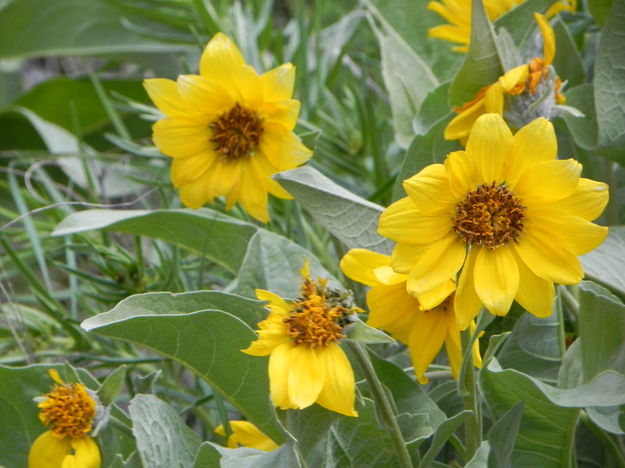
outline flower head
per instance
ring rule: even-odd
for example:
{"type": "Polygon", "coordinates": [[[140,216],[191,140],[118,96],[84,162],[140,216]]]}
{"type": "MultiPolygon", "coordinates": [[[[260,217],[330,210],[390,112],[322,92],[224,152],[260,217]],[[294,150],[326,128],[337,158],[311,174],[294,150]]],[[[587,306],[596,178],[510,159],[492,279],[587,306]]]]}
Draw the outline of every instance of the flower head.
{"type": "MultiPolygon", "coordinates": [[[[462,360],[459,330],[454,307],[455,282],[450,279],[418,299],[407,292],[406,285],[408,275],[394,272],[390,266],[391,257],[363,249],[352,249],[341,260],[341,269],[349,278],[372,287],[367,294],[367,303],[370,312],[367,322],[370,326],[386,330],[394,337],[408,346],[415,373],[420,383],[428,383],[425,373],[444,343],[453,377],[457,378],[462,360]]],[[[477,340],[473,348],[474,363],[480,368],[481,362],[477,340]]]]}
{"type": "Polygon", "coordinates": [[[28,468],[59,468],[73,466],[79,466],[83,468],[99,468],[101,461],[100,452],[95,442],[88,434],[92,430],[98,407],[97,397],[81,383],[65,384],[56,370],[49,370],[50,376],[56,383],[48,394],[47,392],[38,404],[40,411],[39,417],[43,424],[51,428],[39,436],[33,444],[29,453],[28,468]]]}
{"type": "Polygon", "coordinates": [[[465,329],[483,305],[494,314],[505,316],[514,300],[537,317],[548,317],[552,312],[554,283],[575,284],[582,280],[583,270],[577,257],[596,248],[607,236],[607,228],[592,223],[602,212],[608,200],[608,189],[605,184],[580,177],[582,166],[574,159],[557,160],[557,143],[552,124],[543,118],[536,119],[513,135],[499,114],[487,114],[478,118],[470,134],[465,151],[450,152],[443,164],[431,164],[403,183],[408,196],[387,208],[380,218],[379,233],[398,242],[392,254],[391,265],[394,271],[408,275],[407,288],[412,295],[421,296],[441,286],[461,270],[455,297],[455,307],[461,329],[465,329]]]}
{"type": "Polygon", "coordinates": [[[350,296],[337,290],[329,288],[325,279],[311,280],[307,262],[302,272],[301,296],[289,302],[268,291],[256,290],[257,299],[268,301],[270,313],[267,319],[259,323],[259,338],[242,352],[256,356],[270,355],[269,366],[270,391],[274,404],[281,409],[302,409],[316,403],[326,408],[348,416],[357,416],[354,406],[355,398],[355,383],[353,371],[349,361],[338,343],[345,335],[345,329],[353,320],[353,314],[360,310],[351,306],[350,296]]]}
{"type": "MultiPolygon", "coordinates": [[[[271,451],[277,448],[279,446],[262,432],[253,424],[247,421],[228,421],[233,434],[228,437],[227,444],[228,448],[236,448],[240,445],[250,448],[266,451],[271,451]]],[[[225,437],[225,430],[222,424],[215,429],[215,433],[225,437]]]]}
{"type": "Polygon", "coordinates": [[[476,95],[474,99],[454,109],[457,114],[446,127],[444,137],[449,140],[459,139],[465,144],[473,125],[479,116],[488,113],[496,113],[504,116],[516,127],[520,127],[541,116],[551,118],[555,105],[564,103],[565,99],[560,90],[562,83],[551,67],[555,54],[555,38],[553,30],[543,15],[535,13],[534,17],[539,27],[543,45],[543,57],[534,57],[527,63],[516,67],[508,71],[493,84],[483,87],[476,95]]]}
{"type": "MultiPolygon", "coordinates": [[[[435,26],[428,31],[428,36],[452,42],[460,45],[452,47],[452,50],[466,53],[469,48],[471,34],[472,0],[433,0],[428,3],[427,8],[447,20],[449,24],[435,26]]],[[[494,21],[526,0],[483,0],[484,9],[489,20],[494,21]]],[[[555,0],[545,15],[550,17],[563,10],[576,11],[576,0],[555,0]]]]}
{"type": "Polygon", "coordinates": [[[270,177],[275,173],[296,167],[309,159],[312,154],[293,132],[300,107],[299,101],[292,99],[295,71],[291,64],[284,64],[259,76],[253,68],[246,64],[239,50],[228,37],[219,32],[209,42],[202,55],[200,63],[200,75],[180,75],[176,82],[166,79],[146,79],[144,85],[152,101],[167,116],[153,125],[153,140],[161,151],[172,158],[171,177],[174,184],[179,190],[182,202],[188,207],[198,208],[220,196],[226,196],[226,208],[230,209],[237,201],[253,217],[266,223],[269,219],[267,204],[268,193],[281,198],[292,197],[270,177]]]}

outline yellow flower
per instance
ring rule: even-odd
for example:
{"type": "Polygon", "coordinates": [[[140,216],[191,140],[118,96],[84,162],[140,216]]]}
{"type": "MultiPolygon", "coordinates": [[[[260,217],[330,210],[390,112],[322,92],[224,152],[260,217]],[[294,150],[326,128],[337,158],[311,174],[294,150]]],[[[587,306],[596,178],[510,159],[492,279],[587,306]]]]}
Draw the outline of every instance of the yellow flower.
{"type": "Polygon", "coordinates": [[[295,69],[291,64],[284,64],[259,76],[253,68],[246,64],[236,45],[222,33],[218,33],[210,40],[201,57],[199,75],[180,75],[176,81],[165,79],[146,79],[144,85],[152,101],[167,116],[153,125],[153,140],[161,151],[172,158],[171,176],[173,183],[179,190],[182,202],[188,207],[197,208],[219,196],[226,196],[226,208],[230,210],[237,201],[253,217],[263,222],[269,221],[267,206],[268,193],[284,199],[293,198],[271,178],[272,174],[299,166],[310,158],[311,153],[292,131],[296,123],[300,107],[299,101],[292,99],[295,69]]]}
{"type": "MultiPolygon", "coordinates": [[[[459,331],[453,302],[455,282],[450,279],[418,299],[407,292],[406,285],[408,275],[394,272],[390,266],[391,257],[363,249],[352,249],[342,258],[340,265],[343,272],[352,279],[372,287],[367,294],[367,303],[370,312],[367,322],[370,326],[386,330],[394,337],[408,346],[415,373],[420,383],[424,384],[428,382],[425,373],[444,343],[453,377],[457,379],[462,360],[462,354],[459,331]]],[[[473,348],[474,365],[481,367],[481,358],[477,340],[473,348]]]]}
{"type": "Polygon", "coordinates": [[[540,117],[519,130],[514,136],[499,114],[485,114],[476,121],[464,151],[450,152],[443,164],[431,164],[403,183],[408,196],[387,208],[380,218],[379,233],[398,242],[392,254],[391,267],[397,272],[408,275],[407,287],[410,293],[419,297],[437,288],[461,271],[455,297],[455,307],[461,329],[465,329],[483,305],[493,314],[506,315],[513,300],[538,317],[548,317],[552,312],[554,283],[575,284],[582,280],[583,270],[577,257],[596,248],[607,236],[607,228],[590,223],[601,214],[608,200],[608,185],[579,177],[583,166],[573,159],[558,160],[556,137],[551,123],[540,117]]]}
{"type": "MultiPolygon", "coordinates": [[[[549,67],[552,63],[555,55],[555,38],[553,30],[543,15],[535,13],[534,16],[543,37],[543,58],[535,57],[529,63],[518,66],[508,71],[494,83],[483,88],[479,91],[474,99],[454,109],[457,114],[446,127],[444,134],[445,139],[451,140],[458,139],[464,144],[477,118],[485,113],[496,113],[504,116],[504,107],[506,96],[519,96],[519,100],[524,98],[522,103],[516,107],[521,107],[521,112],[525,111],[537,99],[542,99],[541,95],[535,97],[539,85],[547,80],[550,76],[549,67]]],[[[554,103],[562,104],[565,100],[559,91],[563,83],[556,75],[553,84],[554,102],[546,102],[548,107],[544,109],[537,109],[539,113],[550,114],[554,103]]],[[[523,116],[514,120],[523,120],[523,116]]]]}
{"type": "Polygon", "coordinates": [[[56,370],[50,370],[49,374],[56,383],[50,392],[46,394],[38,405],[41,411],[39,417],[43,424],[51,428],[36,439],[29,452],[28,463],[28,468],[99,468],[101,464],[100,452],[94,440],[87,434],[91,431],[97,408],[95,396],[90,393],[83,384],[77,383],[66,385],[62,380],[56,370]]]}
{"type": "MultiPolygon", "coordinates": [[[[247,421],[230,421],[229,424],[233,433],[228,437],[227,444],[228,448],[236,448],[240,445],[250,448],[266,451],[271,451],[277,448],[278,445],[251,423],[247,421]]],[[[222,424],[215,429],[215,433],[225,437],[225,430],[222,424]]]]}
{"type": "Polygon", "coordinates": [[[242,352],[255,356],[269,356],[269,368],[270,392],[275,406],[282,409],[302,409],[316,403],[330,410],[349,416],[357,416],[354,406],[355,400],[355,383],[353,371],[350,363],[338,342],[344,335],[344,328],[351,323],[353,313],[359,310],[350,306],[348,297],[336,290],[328,288],[326,280],[321,278],[314,281],[309,278],[308,262],[302,270],[301,297],[289,302],[268,291],[256,290],[257,299],[268,301],[270,313],[267,319],[259,323],[259,338],[242,352]]]}
{"type": "MultiPolygon", "coordinates": [[[[428,9],[437,13],[449,23],[431,28],[428,32],[429,37],[445,40],[461,45],[452,47],[452,50],[466,53],[469,49],[471,34],[472,0],[441,0],[439,1],[430,1],[427,6],[428,9]]],[[[494,21],[526,0],[482,0],[489,21],[494,21]]],[[[576,8],[576,0],[555,1],[545,15],[550,17],[561,11],[565,10],[573,12],[576,8]]]]}

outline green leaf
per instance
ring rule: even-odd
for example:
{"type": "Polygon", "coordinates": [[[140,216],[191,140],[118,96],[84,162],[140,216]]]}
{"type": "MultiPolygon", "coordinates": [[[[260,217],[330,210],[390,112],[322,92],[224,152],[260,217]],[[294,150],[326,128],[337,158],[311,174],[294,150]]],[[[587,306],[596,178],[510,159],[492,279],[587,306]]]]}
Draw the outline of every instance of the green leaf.
{"type": "Polygon", "coordinates": [[[349,340],[366,344],[381,343],[395,343],[395,340],[381,330],[371,327],[357,318],[354,324],[350,326],[347,336],[349,340]]]}
{"type": "Polygon", "coordinates": [[[595,105],[599,130],[599,144],[607,146],[621,146],[625,144],[625,82],[622,78],[625,71],[625,49],[623,45],[623,32],[625,28],[625,0],[615,0],[604,28],[602,32],[596,58],[594,79],[595,99],[595,105]]]}
{"type": "Polygon", "coordinates": [[[218,467],[220,464],[221,455],[219,451],[209,442],[205,442],[201,444],[195,459],[194,468],[218,467]]]}
{"type": "Polygon", "coordinates": [[[438,86],[438,81],[428,66],[418,54],[404,42],[395,35],[386,34],[379,30],[375,30],[380,45],[382,62],[382,76],[389,95],[396,141],[403,149],[407,148],[415,135],[412,123],[428,93],[438,86]]]}
{"type": "Polygon", "coordinates": [[[130,401],[129,411],[133,424],[133,434],[136,440],[138,451],[144,466],[155,468],[170,468],[174,466],[192,466],[200,443],[200,437],[185,424],[175,410],[168,404],[153,395],[138,394],[130,401]]]}
{"type": "Polygon", "coordinates": [[[182,294],[152,293],[132,296],[122,301],[111,310],[85,320],[81,326],[88,331],[138,344],[176,360],[205,380],[226,397],[264,432],[276,441],[282,441],[284,436],[276,424],[268,393],[267,359],[249,356],[242,352],[257,336],[245,322],[235,316],[241,305],[249,309],[249,300],[230,295],[228,304],[224,302],[219,306],[232,311],[234,315],[220,310],[212,310],[211,300],[226,301],[225,297],[213,296],[206,292],[182,294]]]}
{"type": "Polygon", "coordinates": [[[87,210],[71,214],[57,225],[52,235],[66,235],[102,229],[164,240],[187,249],[197,254],[211,259],[233,273],[237,271],[241,265],[248,243],[257,230],[255,226],[224,215],[208,208],[203,208],[198,210],[181,209],[165,210],[87,210]]]}
{"type": "Polygon", "coordinates": [[[534,12],[545,13],[555,2],[555,0],[526,0],[499,18],[495,23],[496,29],[502,28],[506,29],[516,44],[522,47],[528,43],[536,24],[533,14],[534,12]]]}
{"type": "Polygon", "coordinates": [[[576,144],[584,149],[591,150],[597,147],[598,137],[598,131],[595,108],[594,107],[594,88],[592,84],[587,83],[572,88],[565,92],[566,99],[568,105],[578,109],[584,114],[584,117],[576,117],[568,113],[564,113],[563,117],[572,136],[576,144]]]}
{"type": "Polygon", "coordinates": [[[463,411],[444,421],[439,427],[433,437],[430,447],[422,459],[417,468],[428,468],[438,455],[446,443],[456,430],[472,412],[467,411],[463,411]]]}
{"type": "Polygon", "coordinates": [[[414,119],[412,125],[416,134],[421,135],[425,134],[437,123],[442,119],[446,118],[451,115],[448,104],[449,82],[439,86],[427,95],[422,104],[417,115],[414,119]]]}
{"type": "Polygon", "coordinates": [[[122,388],[126,375],[126,365],[122,365],[117,368],[106,377],[97,393],[101,403],[105,406],[110,406],[115,400],[122,388]]]}
{"type": "Polygon", "coordinates": [[[517,437],[519,429],[524,406],[523,400],[503,414],[493,425],[488,434],[488,440],[490,444],[491,451],[488,459],[489,465],[493,468],[507,468],[511,467],[511,456],[515,441],[517,437]]]}
{"type": "Polygon", "coordinates": [[[85,55],[139,52],[184,51],[187,47],[158,41],[126,28],[122,22],[122,18],[135,23],[146,24],[145,20],[139,16],[130,14],[116,6],[114,2],[102,0],[21,0],[10,3],[0,10],[0,57],[5,58],[65,55],[85,55]]]}
{"type": "Polygon", "coordinates": [[[384,209],[380,206],[359,197],[336,184],[315,169],[309,166],[299,168],[277,174],[274,178],[314,217],[317,222],[323,226],[349,248],[365,248],[387,254],[392,251],[392,242],[377,234],[377,225],[379,216],[384,209]]]}
{"type": "MultiPolygon", "coordinates": [[[[270,452],[266,452],[254,449],[246,448],[228,449],[212,444],[213,448],[222,455],[219,464],[219,468],[266,468],[287,467],[299,468],[302,466],[291,442],[287,442],[278,448],[270,452]]],[[[203,468],[212,465],[202,465],[203,468]]]]}
{"type": "Polygon", "coordinates": [[[625,296],[625,277],[622,272],[625,271],[625,259],[622,254],[625,248],[625,227],[619,226],[615,227],[610,227],[608,235],[605,241],[596,249],[580,257],[580,260],[583,266],[586,278],[596,282],[619,293],[621,296],[625,296]]]}
{"type": "Polygon", "coordinates": [[[485,439],[481,444],[469,462],[465,466],[465,468],[487,468],[489,456],[491,452],[491,447],[489,441],[485,439]]]}
{"type": "Polygon", "coordinates": [[[470,47],[463,64],[451,83],[449,91],[449,101],[452,106],[458,106],[472,100],[480,89],[497,81],[504,71],[500,62],[492,26],[487,17],[481,1],[473,1],[472,6],[471,39],[470,47]]]}
{"type": "Polygon", "coordinates": [[[568,88],[582,84],[585,78],[584,67],[581,57],[569,30],[568,26],[558,17],[553,24],[553,28],[556,42],[556,53],[553,64],[562,81],[566,81],[568,88]]]}
{"type": "Polygon", "coordinates": [[[321,466],[325,467],[338,466],[337,459],[340,455],[336,453],[338,446],[333,446],[336,442],[331,435],[333,423],[336,419],[346,417],[328,410],[318,405],[313,405],[303,410],[279,412],[284,416],[283,420],[288,432],[297,442],[297,448],[308,466],[321,466]]]}
{"type": "Polygon", "coordinates": [[[610,10],[615,0],[606,0],[604,1],[598,1],[588,2],[587,7],[593,18],[598,25],[602,27],[604,26],[608,18],[610,10]]]}

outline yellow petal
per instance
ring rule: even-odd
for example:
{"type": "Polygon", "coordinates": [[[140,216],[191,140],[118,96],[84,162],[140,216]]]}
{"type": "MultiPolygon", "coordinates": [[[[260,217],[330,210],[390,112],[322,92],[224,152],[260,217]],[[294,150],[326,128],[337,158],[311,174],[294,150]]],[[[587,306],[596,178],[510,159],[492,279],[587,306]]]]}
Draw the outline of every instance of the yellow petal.
{"type": "Polygon", "coordinates": [[[557,155],[557,141],[553,126],[549,121],[543,118],[538,118],[520,129],[513,137],[515,150],[515,157],[512,163],[506,178],[506,182],[508,186],[514,187],[520,175],[532,166],[540,162],[554,160],[557,155]]]}
{"type": "Polygon", "coordinates": [[[485,114],[477,119],[472,129],[467,143],[466,150],[475,161],[479,182],[489,184],[493,182],[497,184],[503,182],[506,166],[509,162],[510,158],[510,154],[513,150],[513,138],[509,128],[501,116],[497,114],[485,114]]]}
{"type": "Polygon", "coordinates": [[[293,93],[295,74],[295,67],[290,63],[286,63],[264,73],[261,77],[264,93],[265,101],[280,101],[290,99],[293,93]]]}
{"type": "Polygon", "coordinates": [[[74,452],[73,456],[70,454],[66,456],[60,468],[100,468],[101,464],[101,459],[100,452],[96,443],[91,437],[86,436],[79,439],[71,439],[71,446],[74,452]]]}
{"type": "Polygon", "coordinates": [[[318,404],[332,411],[349,416],[357,417],[358,415],[354,408],[355,400],[355,380],[353,370],[347,357],[339,345],[335,343],[331,343],[319,352],[319,359],[325,370],[325,380],[321,391],[317,399],[318,404]]]}
{"type": "Polygon", "coordinates": [[[447,355],[450,365],[452,375],[454,379],[457,379],[458,377],[462,362],[462,352],[460,334],[454,313],[448,318],[447,327],[447,334],[445,338],[445,346],[447,355]]]}
{"type": "Polygon", "coordinates": [[[264,130],[260,144],[260,149],[270,162],[275,167],[282,171],[294,168],[306,162],[312,156],[312,151],[305,147],[297,136],[280,124],[268,122],[264,126],[264,130]]]}
{"type": "Polygon", "coordinates": [[[598,247],[605,239],[608,233],[607,227],[597,225],[583,218],[547,208],[548,209],[533,210],[527,214],[532,217],[532,223],[542,226],[545,230],[559,234],[569,248],[577,255],[582,255],[591,251],[598,247]]]}
{"type": "Polygon", "coordinates": [[[511,246],[502,246],[494,249],[479,248],[476,259],[474,274],[475,289],[478,296],[486,308],[493,314],[502,316],[507,314],[510,308],[519,287],[519,272],[511,246]]]}
{"type": "Polygon", "coordinates": [[[563,199],[573,194],[577,187],[582,167],[578,162],[573,159],[559,160],[543,161],[536,164],[527,169],[519,178],[517,183],[511,188],[516,195],[520,197],[522,203],[526,206],[538,206],[552,203],[552,202],[563,199]]]}
{"type": "Polygon", "coordinates": [[[465,151],[458,151],[449,153],[444,163],[448,179],[448,190],[452,193],[455,199],[453,201],[464,198],[467,193],[475,189],[475,182],[477,177],[475,164],[475,160],[467,155],[465,151]]]}
{"type": "Polygon", "coordinates": [[[288,304],[278,295],[269,291],[264,290],[260,289],[256,289],[255,293],[258,300],[270,302],[269,306],[274,313],[282,313],[286,314],[290,308],[288,304]]]}
{"type": "Polygon", "coordinates": [[[379,282],[374,275],[373,270],[379,267],[388,265],[390,262],[390,257],[382,254],[365,249],[352,249],[340,260],[340,267],[342,272],[351,279],[369,286],[373,286],[379,282]]]}
{"type": "Polygon", "coordinates": [[[259,109],[263,102],[263,86],[260,77],[251,66],[246,65],[237,68],[233,74],[233,79],[239,91],[239,95],[241,96],[241,104],[248,109],[259,109]]]}
{"type": "Polygon", "coordinates": [[[70,439],[66,438],[59,438],[53,435],[51,431],[46,431],[37,437],[30,449],[28,457],[28,468],[60,468],[64,458],[71,451],[70,439]]]}
{"type": "Polygon", "coordinates": [[[271,124],[276,124],[281,126],[290,131],[295,127],[301,106],[299,101],[291,99],[290,100],[267,102],[263,103],[260,109],[264,121],[264,125],[271,124]]]}
{"type": "Polygon", "coordinates": [[[545,67],[549,66],[553,61],[555,54],[555,37],[554,32],[549,23],[544,16],[540,14],[535,12],[534,17],[540,29],[544,44],[544,57],[545,67]]]}
{"type": "Polygon", "coordinates": [[[159,110],[168,116],[183,116],[187,113],[184,108],[182,99],[178,91],[176,82],[172,80],[156,78],[158,79],[147,79],[143,81],[143,85],[151,99],[159,110]]]}
{"type": "Polygon", "coordinates": [[[201,117],[208,121],[212,120],[222,113],[230,109],[239,99],[238,93],[234,92],[234,87],[227,88],[214,81],[198,75],[180,75],[177,79],[178,91],[184,103],[187,114],[198,118],[201,117]]]}
{"type": "Polygon", "coordinates": [[[576,284],[581,281],[583,274],[581,265],[576,255],[556,233],[544,230],[539,226],[530,226],[520,237],[518,242],[513,245],[523,261],[533,273],[544,279],[562,284],[576,284]]]}
{"type": "Polygon", "coordinates": [[[521,83],[526,82],[529,72],[528,64],[524,64],[516,67],[506,72],[503,76],[499,78],[498,82],[501,87],[501,92],[508,92],[521,83]]]}
{"type": "Polygon", "coordinates": [[[213,36],[207,45],[202,54],[200,62],[200,75],[212,78],[222,83],[226,84],[230,83],[233,72],[240,66],[245,64],[245,61],[236,45],[223,33],[219,32],[213,36]]]}
{"type": "Polygon", "coordinates": [[[607,184],[584,178],[580,178],[577,186],[572,194],[565,198],[556,202],[552,205],[555,210],[561,211],[565,211],[571,214],[576,215],[588,220],[593,220],[600,216],[608,202],[609,196],[609,189],[607,184]]]}
{"type": "Polygon", "coordinates": [[[482,307],[482,302],[476,293],[474,277],[475,275],[475,263],[478,251],[478,247],[472,247],[469,251],[460,275],[454,301],[454,308],[458,325],[461,330],[465,330],[477,315],[482,307]]]}
{"type": "Polygon", "coordinates": [[[226,208],[230,210],[239,197],[239,191],[243,183],[242,178],[242,174],[250,164],[249,160],[243,159],[236,161],[230,161],[217,157],[214,161],[214,163],[210,169],[210,175],[206,189],[208,195],[211,199],[220,196],[227,196],[226,208]]]}
{"type": "Polygon", "coordinates": [[[439,286],[424,294],[417,296],[422,310],[429,310],[433,309],[439,305],[455,291],[456,287],[455,281],[449,280],[439,286]]]}
{"type": "MultiPolygon", "coordinates": [[[[230,447],[230,440],[227,445],[231,448],[236,448],[236,442],[246,447],[267,451],[271,451],[278,447],[274,442],[253,424],[247,421],[229,421],[233,433],[231,437],[236,440],[234,447],[230,447]]],[[[218,426],[220,427],[215,429],[215,432],[224,435],[223,426],[218,426]],[[216,431],[221,427],[221,432],[216,431]]]]}
{"type": "Polygon", "coordinates": [[[419,209],[423,213],[429,215],[433,215],[448,211],[455,201],[450,192],[450,180],[447,173],[446,168],[443,164],[433,164],[426,167],[416,174],[403,182],[403,186],[410,199],[414,202],[414,207],[419,209]]]}
{"type": "Polygon", "coordinates": [[[195,209],[200,208],[203,204],[213,200],[208,194],[208,189],[211,175],[210,171],[207,171],[194,181],[183,185],[179,187],[179,192],[182,203],[186,206],[195,209]]]}
{"type": "Polygon", "coordinates": [[[437,241],[451,230],[452,226],[452,218],[446,213],[430,216],[425,215],[422,211],[420,211],[410,197],[406,197],[390,205],[380,216],[378,232],[383,236],[391,239],[397,242],[402,242],[414,244],[427,244],[437,241]]]}
{"type": "MultiPolygon", "coordinates": [[[[318,358],[317,351],[304,345],[294,345],[289,353],[291,354],[288,379],[289,398],[297,408],[305,408],[311,405],[316,401],[323,386],[324,381],[326,377],[324,363],[318,358]]],[[[324,350],[319,350],[320,354],[324,350]]]]}
{"type": "Polygon", "coordinates": [[[204,174],[214,162],[215,156],[214,152],[210,150],[206,150],[193,156],[187,157],[178,157],[173,159],[171,169],[171,177],[173,184],[177,187],[192,182],[204,174]]]}
{"type": "Polygon", "coordinates": [[[518,269],[519,267],[519,287],[515,299],[523,308],[537,317],[542,318],[549,317],[553,311],[554,293],[555,295],[553,282],[541,278],[534,274],[516,254],[518,269]]]}
{"type": "MultiPolygon", "coordinates": [[[[488,113],[503,114],[504,106],[504,98],[502,86],[499,81],[489,87],[485,94],[484,99],[484,113],[488,113]]],[[[504,80],[506,77],[504,74],[504,80]]]]}
{"type": "Polygon", "coordinates": [[[269,213],[267,208],[268,200],[268,195],[267,182],[268,176],[259,172],[252,158],[251,163],[246,165],[242,171],[242,176],[239,201],[241,205],[249,215],[264,223],[269,222],[269,213]]]}
{"type": "Polygon", "coordinates": [[[256,167],[258,173],[264,174],[268,192],[277,197],[284,199],[293,199],[293,196],[286,191],[278,182],[274,180],[272,176],[280,171],[272,165],[266,156],[262,152],[258,152],[253,155],[253,163],[256,167]]]}
{"type": "Polygon", "coordinates": [[[291,352],[295,347],[289,342],[277,346],[272,352],[269,361],[268,371],[269,375],[271,397],[275,406],[281,409],[294,409],[298,407],[290,400],[288,382],[291,363],[291,352]]]}
{"type": "Polygon", "coordinates": [[[465,142],[474,124],[478,117],[486,113],[486,105],[484,97],[475,100],[472,104],[467,107],[467,104],[464,105],[462,111],[452,119],[445,129],[444,134],[444,138],[448,140],[460,139],[465,142]]]}
{"type": "Polygon", "coordinates": [[[409,352],[414,368],[415,374],[420,383],[425,384],[429,380],[424,376],[427,369],[439,352],[444,342],[447,332],[445,316],[435,309],[427,312],[420,311],[411,330],[409,341],[409,352]]]}
{"type": "Polygon", "coordinates": [[[208,152],[212,152],[210,142],[211,134],[208,126],[192,120],[179,118],[173,119],[166,118],[158,121],[153,125],[153,138],[154,142],[163,153],[174,158],[194,156],[199,153],[208,152]]]}
{"type": "Polygon", "coordinates": [[[373,327],[383,329],[392,334],[393,337],[407,344],[411,327],[420,309],[419,301],[407,292],[405,282],[389,286],[383,285],[374,286],[367,294],[367,304],[370,311],[367,324],[373,327]]]}
{"type": "MultiPolygon", "coordinates": [[[[407,275],[403,274],[397,273],[389,266],[391,265],[386,265],[374,269],[373,273],[378,282],[385,285],[392,285],[400,283],[405,283],[407,279],[407,275]]],[[[390,262],[390,256],[389,259],[390,262]]]]}
{"type": "MultiPolygon", "coordinates": [[[[400,243],[396,245],[392,253],[391,260],[392,269],[396,272],[403,274],[409,274],[416,263],[423,255],[431,249],[438,249],[439,241],[434,243],[434,245],[420,245],[400,243]]],[[[435,250],[434,255],[439,250],[435,250]]]]}

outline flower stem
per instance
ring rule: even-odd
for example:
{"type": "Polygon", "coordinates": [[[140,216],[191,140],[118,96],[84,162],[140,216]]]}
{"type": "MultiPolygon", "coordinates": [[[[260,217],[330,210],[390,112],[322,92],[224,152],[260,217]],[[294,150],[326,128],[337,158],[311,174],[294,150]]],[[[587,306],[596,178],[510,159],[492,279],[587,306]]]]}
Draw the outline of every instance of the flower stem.
{"type": "Polygon", "coordinates": [[[470,349],[471,345],[471,331],[468,329],[461,332],[461,341],[463,353],[463,359],[469,361],[463,367],[465,371],[462,382],[460,379],[458,383],[459,389],[459,394],[462,395],[465,410],[472,411],[471,415],[467,419],[465,425],[465,436],[466,460],[471,460],[480,445],[482,441],[481,413],[478,399],[477,390],[473,361],[473,354],[470,349]]]}
{"type": "Polygon", "coordinates": [[[380,418],[388,430],[394,445],[400,462],[399,466],[403,468],[413,468],[413,464],[404,439],[396,419],[396,416],[384,388],[375,371],[366,350],[361,344],[347,341],[348,346],[353,352],[362,370],[369,385],[372,396],[376,404],[380,418]]]}

